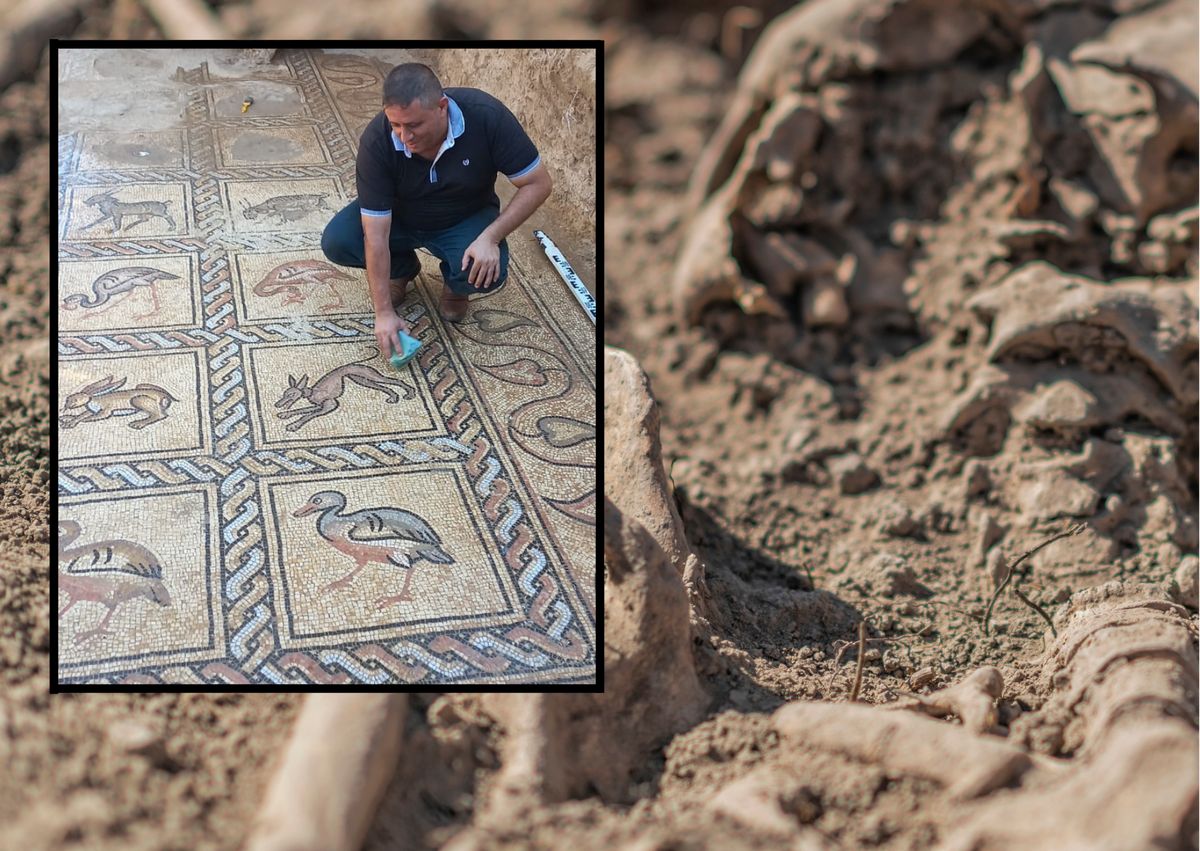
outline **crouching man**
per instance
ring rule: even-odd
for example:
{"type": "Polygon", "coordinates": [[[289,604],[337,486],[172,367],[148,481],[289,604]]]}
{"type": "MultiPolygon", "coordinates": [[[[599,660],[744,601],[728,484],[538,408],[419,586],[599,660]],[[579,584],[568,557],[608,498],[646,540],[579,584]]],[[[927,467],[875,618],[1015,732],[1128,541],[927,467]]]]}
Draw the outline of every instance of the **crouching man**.
{"type": "Polygon", "coordinates": [[[366,269],[375,317],[375,333],[382,356],[399,350],[396,333],[409,328],[397,311],[421,265],[414,250],[423,246],[439,259],[444,283],[438,311],[446,321],[459,322],[466,316],[469,297],[495,291],[505,283],[509,258],[505,237],[528,218],[549,196],[553,184],[537,150],[513,114],[496,98],[476,88],[443,88],[432,70],[421,63],[396,65],[384,82],[382,112],[369,123],[361,136],[356,170],[358,199],[336,214],[323,232],[322,249],[333,264],[366,269]],[[502,211],[494,187],[497,174],[502,173],[519,189],[502,211]]]}

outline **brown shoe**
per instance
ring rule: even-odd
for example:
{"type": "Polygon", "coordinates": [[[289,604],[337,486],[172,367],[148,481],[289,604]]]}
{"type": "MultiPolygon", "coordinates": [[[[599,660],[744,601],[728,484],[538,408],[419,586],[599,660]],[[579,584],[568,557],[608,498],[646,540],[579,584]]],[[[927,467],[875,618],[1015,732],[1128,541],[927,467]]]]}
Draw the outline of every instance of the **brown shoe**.
{"type": "Polygon", "coordinates": [[[390,279],[391,303],[395,309],[399,309],[403,302],[406,296],[408,283],[409,284],[413,278],[402,278],[398,279],[390,279]]]}
{"type": "Polygon", "coordinates": [[[439,305],[439,313],[446,321],[458,323],[466,317],[468,306],[468,296],[455,294],[449,288],[444,286],[439,305]]]}

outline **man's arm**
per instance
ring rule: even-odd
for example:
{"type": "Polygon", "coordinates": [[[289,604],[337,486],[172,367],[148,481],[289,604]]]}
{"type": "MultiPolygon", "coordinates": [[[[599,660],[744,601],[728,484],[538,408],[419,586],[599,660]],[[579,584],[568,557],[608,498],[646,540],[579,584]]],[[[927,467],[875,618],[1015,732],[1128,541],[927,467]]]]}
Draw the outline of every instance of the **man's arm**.
{"type": "Polygon", "coordinates": [[[463,253],[463,270],[471,263],[468,281],[476,287],[488,285],[499,279],[499,243],[527,219],[551,194],[552,180],[544,164],[539,164],[535,169],[511,181],[519,189],[499,215],[463,253]]]}
{"type": "Polygon", "coordinates": [[[389,358],[394,350],[398,354],[402,353],[396,335],[397,330],[409,331],[408,325],[395,311],[391,303],[389,280],[390,266],[390,254],[389,241],[392,216],[361,216],[364,235],[364,250],[370,295],[375,317],[374,327],[380,354],[389,358]]]}
{"type": "Polygon", "coordinates": [[[497,245],[508,235],[530,217],[534,211],[546,201],[552,190],[552,180],[544,164],[540,164],[525,175],[510,181],[518,190],[496,219],[480,236],[486,236],[497,245]]]}

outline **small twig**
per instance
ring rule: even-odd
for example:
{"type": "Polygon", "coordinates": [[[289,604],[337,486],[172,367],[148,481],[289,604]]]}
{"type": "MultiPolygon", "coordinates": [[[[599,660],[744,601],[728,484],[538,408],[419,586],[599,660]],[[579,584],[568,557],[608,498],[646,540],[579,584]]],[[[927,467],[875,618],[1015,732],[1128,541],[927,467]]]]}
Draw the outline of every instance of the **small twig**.
{"type": "MultiPolygon", "coordinates": [[[[857,641],[840,640],[833,642],[835,646],[840,645],[837,650],[833,662],[833,669],[827,682],[825,692],[831,691],[839,669],[844,652],[858,643],[862,644],[880,642],[890,642],[894,641],[905,643],[914,639],[924,637],[935,625],[931,623],[924,626],[916,632],[903,634],[895,636],[884,636],[872,638],[861,638],[857,641]]],[[[908,656],[911,662],[911,651],[908,656]]]]}
{"type": "Polygon", "coordinates": [[[1014,587],[1013,592],[1019,599],[1032,608],[1045,620],[1051,631],[1053,636],[1057,638],[1057,632],[1053,624],[1051,619],[1042,607],[1022,593],[1018,588],[1014,587]]]}
{"type": "MultiPolygon", "coordinates": [[[[989,621],[994,606],[997,600],[1014,576],[1018,565],[1050,544],[1064,538],[1070,537],[1080,533],[1087,527],[1086,523],[1079,523],[1073,527],[1042,542],[1016,559],[1009,568],[1002,582],[998,585],[989,602],[983,621],[983,627],[985,635],[989,635],[989,621]]],[[[1050,625],[1053,633],[1054,628],[1049,618],[1043,610],[1019,593],[1014,585],[1014,591],[1025,602],[1036,610],[1050,625]]]]}
{"type": "Polygon", "coordinates": [[[852,703],[857,701],[861,686],[865,655],[866,631],[866,620],[860,620],[858,634],[858,656],[856,665],[855,678],[849,699],[852,703]]]}

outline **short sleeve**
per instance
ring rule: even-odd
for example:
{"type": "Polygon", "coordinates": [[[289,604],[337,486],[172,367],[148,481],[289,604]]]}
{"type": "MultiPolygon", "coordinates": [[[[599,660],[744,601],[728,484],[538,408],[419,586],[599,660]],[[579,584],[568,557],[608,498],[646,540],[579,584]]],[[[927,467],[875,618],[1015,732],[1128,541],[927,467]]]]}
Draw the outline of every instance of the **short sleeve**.
{"type": "Polygon", "coordinates": [[[519,177],[531,170],[540,162],[538,150],[512,112],[498,101],[493,116],[493,125],[491,129],[492,153],[493,161],[498,171],[511,179],[519,177]]]}
{"type": "Polygon", "coordinates": [[[368,124],[361,138],[356,163],[356,182],[359,204],[362,210],[369,213],[373,211],[378,212],[391,211],[394,203],[394,179],[391,166],[378,139],[380,119],[378,118],[368,124]]]}

